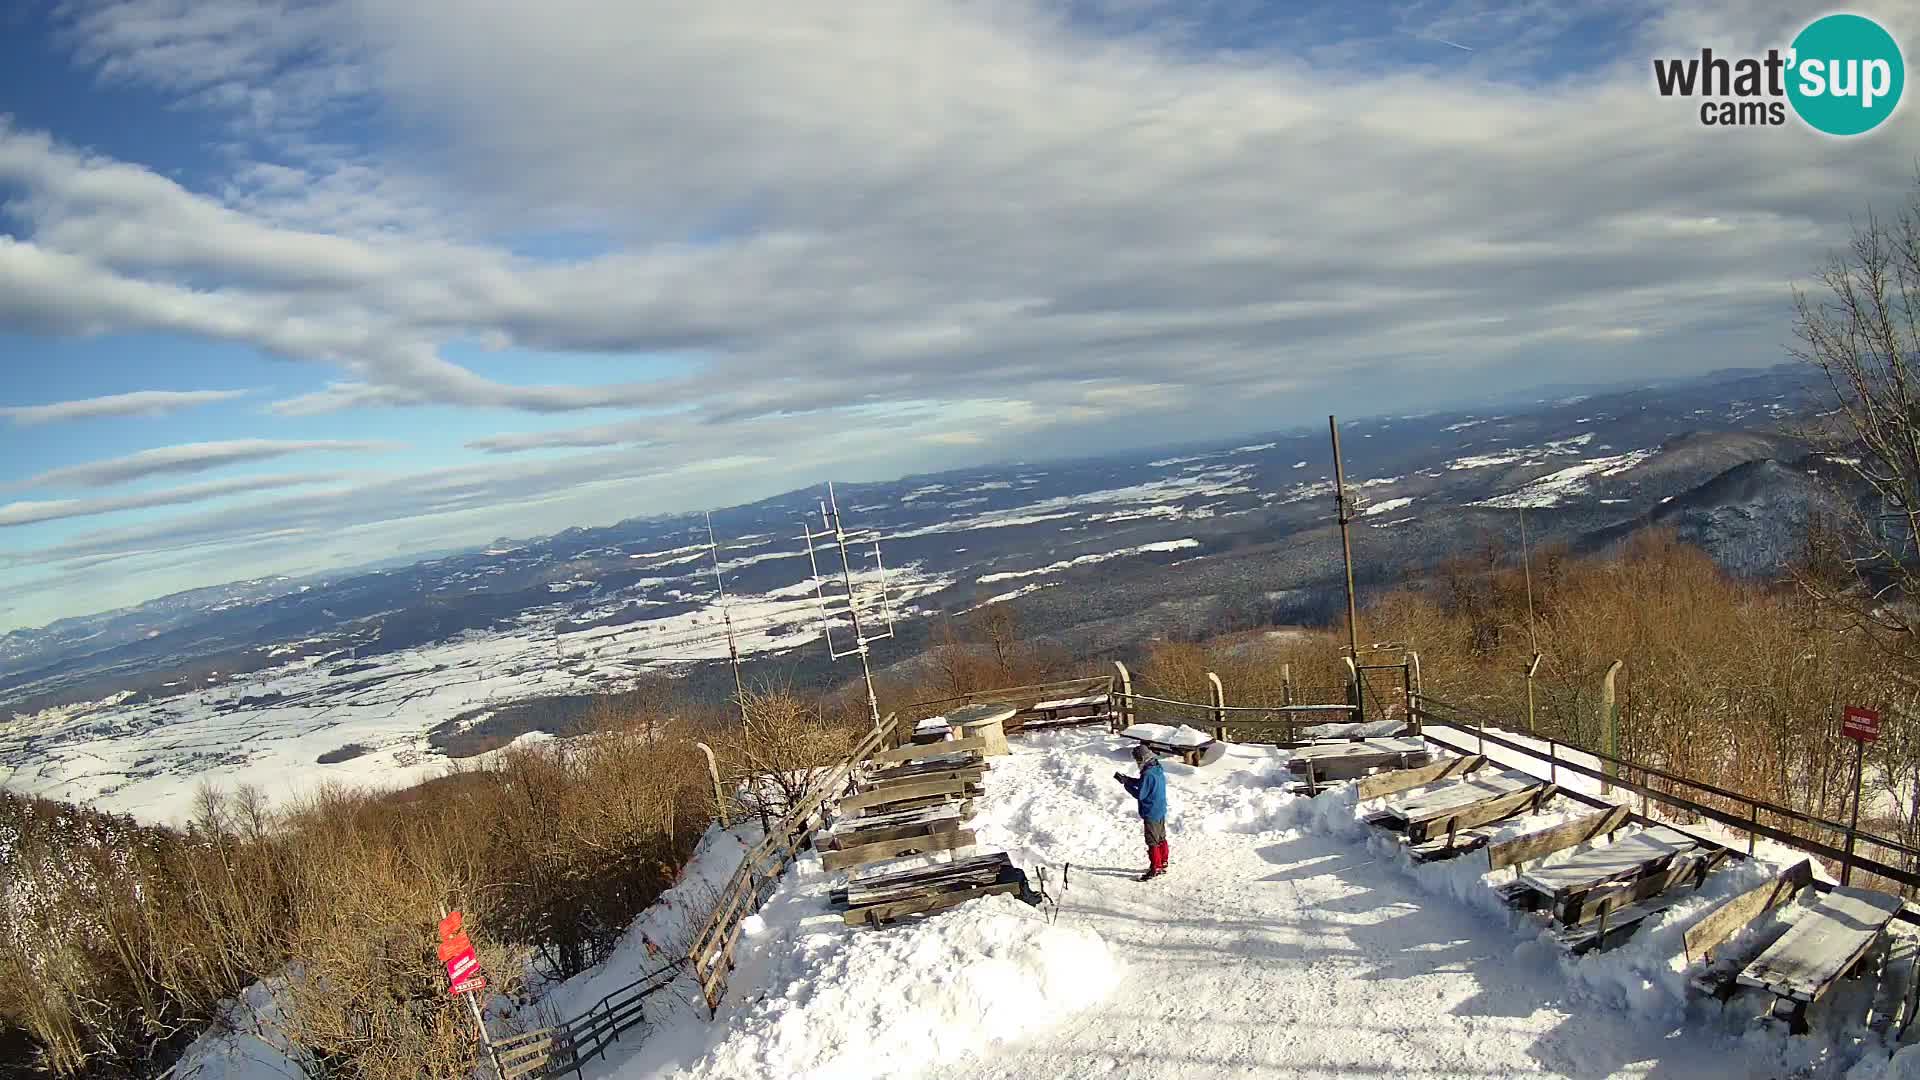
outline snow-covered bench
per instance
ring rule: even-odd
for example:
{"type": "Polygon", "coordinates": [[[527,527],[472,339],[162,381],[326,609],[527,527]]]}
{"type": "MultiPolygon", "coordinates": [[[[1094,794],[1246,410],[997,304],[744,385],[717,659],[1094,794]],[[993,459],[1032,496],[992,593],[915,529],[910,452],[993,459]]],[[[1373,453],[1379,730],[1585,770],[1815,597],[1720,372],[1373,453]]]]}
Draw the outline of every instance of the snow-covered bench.
{"type": "Polygon", "coordinates": [[[1136,741],[1162,755],[1179,757],[1187,764],[1195,767],[1209,764],[1225,754],[1225,746],[1206,733],[1186,725],[1175,726],[1145,723],[1132,725],[1120,733],[1121,737],[1136,741]]]}
{"type": "Polygon", "coordinates": [[[1899,896],[1865,889],[1841,887],[1830,891],[1738,975],[1738,984],[1762,989],[1776,995],[1772,1016],[1797,1034],[1806,1032],[1806,1009],[1828,994],[1842,975],[1855,968],[1873,949],[1903,904],[1899,896]]]}

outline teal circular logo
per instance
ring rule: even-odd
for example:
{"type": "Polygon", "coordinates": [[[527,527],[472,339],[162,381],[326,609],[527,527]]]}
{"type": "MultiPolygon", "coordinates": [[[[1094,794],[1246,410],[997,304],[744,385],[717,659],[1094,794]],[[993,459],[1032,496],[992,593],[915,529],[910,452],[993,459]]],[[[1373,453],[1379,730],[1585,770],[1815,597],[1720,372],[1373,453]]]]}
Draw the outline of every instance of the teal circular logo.
{"type": "Polygon", "coordinates": [[[1869,132],[1887,119],[1898,105],[1904,86],[1904,61],[1898,45],[1888,32],[1871,19],[1851,14],[1832,14],[1816,20],[1803,29],[1793,41],[1787,92],[1795,112],[1810,126],[1829,135],[1850,136],[1869,132]]]}

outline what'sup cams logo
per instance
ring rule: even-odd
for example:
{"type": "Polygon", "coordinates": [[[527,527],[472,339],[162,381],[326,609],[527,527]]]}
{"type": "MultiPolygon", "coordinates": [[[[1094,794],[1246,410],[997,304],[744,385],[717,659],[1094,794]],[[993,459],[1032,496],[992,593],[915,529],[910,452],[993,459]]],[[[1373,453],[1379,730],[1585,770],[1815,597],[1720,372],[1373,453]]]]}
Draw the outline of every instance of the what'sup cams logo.
{"type": "Polygon", "coordinates": [[[1811,128],[1832,136],[1856,136],[1876,129],[1894,113],[1904,90],[1904,60],[1894,37],[1872,19],[1852,14],[1830,14],[1814,21],[1801,30],[1786,50],[1769,49],[1764,57],[1724,57],[1705,47],[1697,57],[1654,59],[1654,82],[1661,97],[1702,98],[1698,114],[1702,125],[1719,127],[1780,126],[1787,122],[1788,108],[1811,128]]]}

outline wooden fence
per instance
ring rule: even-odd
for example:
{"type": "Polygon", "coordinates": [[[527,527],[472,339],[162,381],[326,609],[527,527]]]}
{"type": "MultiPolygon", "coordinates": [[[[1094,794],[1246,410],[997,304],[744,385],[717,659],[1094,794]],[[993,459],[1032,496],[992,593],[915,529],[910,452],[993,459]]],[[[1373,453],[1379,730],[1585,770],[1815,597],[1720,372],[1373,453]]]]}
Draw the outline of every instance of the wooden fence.
{"type": "Polygon", "coordinates": [[[733,954],[743,920],[756,913],[772,892],[785,869],[820,824],[826,802],[845,787],[853,770],[873,753],[892,744],[899,722],[895,713],[869,732],[843,760],[815,774],[797,801],[760,842],[746,853],[732,878],[721,890],[712,914],[694,938],[688,957],[712,1015],[717,1013],[733,963],[733,954]]]}
{"type": "Polygon", "coordinates": [[[1467,709],[1423,694],[1416,696],[1415,714],[1428,724],[1446,725],[1474,737],[1476,747],[1455,746],[1428,733],[1426,738],[1461,753],[1478,752],[1488,744],[1544,759],[1553,781],[1561,770],[1599,780],[1604,784],[1642,796],[1642,814],[1650,801],[1748,834],[1750,853],[1756,838],[1764,837],[1804,852],[1881,877],[1905,889],[1920,889],[1920,850],[1897,841],[1795,809],[1757,799],[1712,784],[1683,777],[1664,769],[1542,736],[1526,736],[1527,744],[1489,727],[1488,719],[1467,709]],[[1860,854],[1861,843],[1888,851],[1906,864],[1896,865],[1860,854]],[[1600,769],[1583,763],[1586,758],[1598,761],[1600,769]]]}

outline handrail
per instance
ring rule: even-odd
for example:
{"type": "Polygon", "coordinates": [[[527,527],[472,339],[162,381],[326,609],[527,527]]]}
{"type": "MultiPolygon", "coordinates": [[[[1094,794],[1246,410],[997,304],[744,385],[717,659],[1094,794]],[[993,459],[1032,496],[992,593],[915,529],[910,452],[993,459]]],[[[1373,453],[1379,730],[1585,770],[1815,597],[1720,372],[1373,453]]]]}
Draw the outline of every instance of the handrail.
{"type": "Polygon", "coordinates": [[[713,913],[695,936],[687,955],[712,1015],[716,1013],[732,965],[731,952],[744,919],[758,910],[772,886],[813,831],[813,822],[835,790],[846,784],[856,764],[869,756],[898,729],[898,713],[892,714],[869,731],[842,760],[810,777],[802,792],[769,834],[745,854],[736,870],[721,891],[713,913]]]}
{"type": "MultiPolygon", "coordinates": [[[[1613,764],[1723,798],[1758,808],[1764,812],[1816,827],[1844,834],[1853,831],[1856,837],[1906,856],[1920,858],[1920,850],[1893,839],[1854,829],[1845,824],[1803,811],[1767,802],[1705,782],[1678,775],[1666,770],[1545,736],[1527,736],[1538,741],[1576,751],[1613,764]]],[[[1434,722],[1483,730],[1489,718],[1472,710],[1422,694],[1418,709],[1434,722]],[[1460,724],[1426,711],[1430,704],[1475,719],[1478,723],[1460,724]]]]}
{"type": "Polygon", "coordinates": [[[1294,713],[1317,712],[1352,712],[1356,707],[1350,704],[1305,704],[1266,706],[1217,706],[1210,703],[1189,702],[1136,693],[1128,693],[1115,691],[1114,697],[1136,702],[1146,702],[1191,708],[1211,713],[1220,712],[1294,713]]]}
{"type": "Polygon", "coordinates": [[[1007,687],[978,690],[910,703],[900,706],[901,711],[909,711],[927,707],[967,701],[977,698],[1023,696],[1032,691],[1056,692],[1068,687],[1091,687],[1111,683],[1114,678],[1110,675],[1088,676],[1007,687]]]}
{"type": "MultiPolygon", "coordinates": [[[[1765,837],[1809,853],[1836,860],[1850,860],[1855,867],[1905,885],[1920,888],[1920,873],[1873,859],[1769,825],[1759,820],[1760,812],[1802,821],[1808,817],[1789,808],[1738,795],[1729,796],[1749,807],[1751,816],[1743,818],[1683,796],[1554,756],[1549,759],[1553,768],[1587,776],[1750,834],[1765,837]]],[[[1414,709],[1430,722],[1463,729],[1483,741],[1538,759],[1539,750],[1486,730],[1482,725],[1454,720],[1426,711],[1428,701],[1458,712],[1459,708],[1423,695],[1414,709]]],[[[1639,764],[1558,741],[1529,736],[1553,747],[1563,747],[1630,769],[1643,769],[1639,764]]],[[[1831,830],[1908,855],[1912,850],[1901,844],[1840,826],[1831,830]]],[[[1425,738],[1456,752],[1466,752],[1427,732],[1425,738]]],[[[1674,778],[1676,783],[1704,790],[1711,786],[1683,778],[1674,778]]]]}

